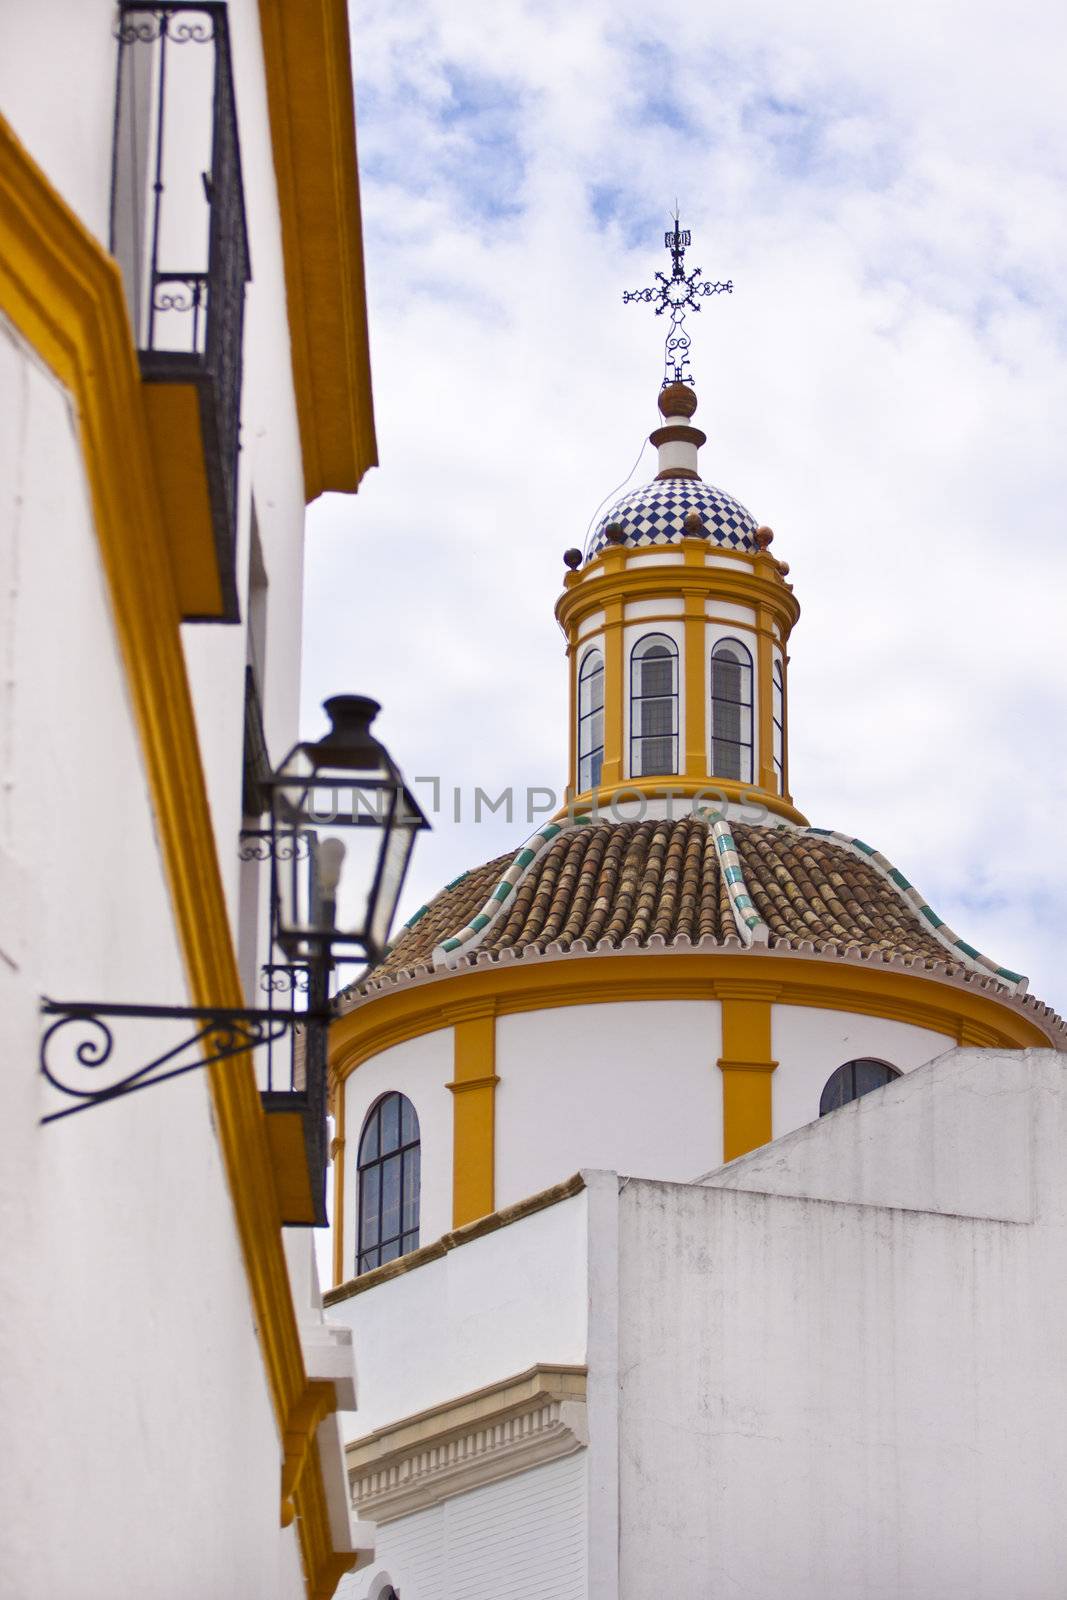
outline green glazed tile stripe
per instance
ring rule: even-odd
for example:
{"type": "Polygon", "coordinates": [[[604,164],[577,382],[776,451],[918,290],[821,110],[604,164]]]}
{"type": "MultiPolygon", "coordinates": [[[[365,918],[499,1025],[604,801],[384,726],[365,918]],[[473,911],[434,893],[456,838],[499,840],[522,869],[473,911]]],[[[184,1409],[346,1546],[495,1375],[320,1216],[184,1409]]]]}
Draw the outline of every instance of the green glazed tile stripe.
{"type": "Polygon", "coordinates": [[[922,917],[932,926],[937,936],[951,952],[960,954],[1010,985],[1025,985],[1025,976],[1001,966],[966,942],[932,909],[919,892],[882,853],[861,841],[834,830],[819,828],[807,828],[804,832],[849,846],[862,852],[902,894],[922,917]]]}
{"type": "Polygon", "coordinates": [[[710,825],[734,920],[744,942],[749,945],[755,942],[769,942],[770,934],[747,890],[743,869],[729,825],[708,808],[702,808],[697,814],[710,825]]]}
{"type": "MultiPolygon", "coordinates": [[[[437,945],[435,954],[449,955],[460,949],[488,927],[512,897],[525,873],[543,851],[563,830],[563,824],[550,823],[537,832],[520,849],[495,885],[481,910],[461,929],[437,945]]],[[[585,815],[573,819],[573,826],[588,826],[591,819],[585,815]]]]}

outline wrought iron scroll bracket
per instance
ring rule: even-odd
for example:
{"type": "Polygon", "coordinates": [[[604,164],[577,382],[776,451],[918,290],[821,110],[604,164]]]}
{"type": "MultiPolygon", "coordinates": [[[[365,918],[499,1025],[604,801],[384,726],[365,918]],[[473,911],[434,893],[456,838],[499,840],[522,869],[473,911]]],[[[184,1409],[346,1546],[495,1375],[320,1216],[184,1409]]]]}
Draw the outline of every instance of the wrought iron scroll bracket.
{"type": "Polygon", "coordinates": [[[42,1075],[56,1090],[77,1102],[39,1119],[45,1124],[200,1069],[278,1042],[286,1033],[298,1027],[329,1025],[330,1012],[309,1010],[286,1012],[262,1009],[192,1008],[54,1001],[43,999],[41,1013],[47,1021],[40,1043],[39,1065],[42,1075]],[[108,1082],[77,1081],[78,1076],[106,1070],[112,1059],[115,1042],[110,1020],[139,1020],[188,1023],[192,1030],[170,1048],[108,1082]]]}

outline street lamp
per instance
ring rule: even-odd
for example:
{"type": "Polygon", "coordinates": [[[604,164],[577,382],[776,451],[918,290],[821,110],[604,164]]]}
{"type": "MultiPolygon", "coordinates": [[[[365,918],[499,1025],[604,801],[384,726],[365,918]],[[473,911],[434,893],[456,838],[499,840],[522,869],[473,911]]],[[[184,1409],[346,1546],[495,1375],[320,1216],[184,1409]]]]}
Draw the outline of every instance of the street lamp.
{"type": "Polygon", "coordinates": [[[307,995],[305,1009],[194,1007],[42,1000],[46,1024],[40,1047],[40,1069],[52,1086],[75,1102],[42,1118],[46,1123],[263,1046],[268,1048],[267,1087],[262,1096],[265,1112],[299,1112],[304,1122],[313,1197],[310,1213],[288,1220],[325,1221],[326,1036],[330,1018],[329,975],[337,960],[373,965],[383,958],[417,833],[430,826],[390,756],[369,728],[380,708],[372,698],[338,695],[324,704],[332,726],[319,741],[298,743],[266,784],[270,799],[270,830],[242,834],[242,860],[270,860],[273,884],[272,937],[291,965],[264,968],[271,993],[287,975],[291,991],[307,995]],[[182,1021],[190,1025],[187,1038],[129,1068],[114,1068],[111,1020],[182,1021]],[[269,1051],[287,1035],[301,1038],[301,1065],[285,1091],[273,1088],[269,1051]]]}
{"type": "Polygon", "coordinates": [[[277,899],[275,937],[289,959],[329,968],[335,959],[375,962],[382,960],[417,834],[429,825],[392,759],[369,728],[380,708],[372,698],[346,695],[329,698],[323,705],[332,725],[321,740],[296,744],[269,782],[271,853],[274,864],[277,899]]]}

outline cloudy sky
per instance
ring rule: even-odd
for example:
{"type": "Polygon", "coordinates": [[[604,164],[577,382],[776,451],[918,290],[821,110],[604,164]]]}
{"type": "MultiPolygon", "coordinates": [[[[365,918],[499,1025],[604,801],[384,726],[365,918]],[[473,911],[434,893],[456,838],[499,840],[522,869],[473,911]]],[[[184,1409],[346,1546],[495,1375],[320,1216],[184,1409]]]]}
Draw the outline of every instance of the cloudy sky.
{"type": "MultiPolygon", "coordinates": [[[[353,500],[329,496],[312,509],[306,609],[305,729],[318,732],[320,699],[344,688],[381,699],[380,731],[409,776],[439,776],[444,807],[418,849],[403,916],[460,872],[522,842],[526,787],[563,785],[567,719],[563,644],[552,614],[568,546],[581,545],[596,507],[629,473],[655,417],[664,330],[649,309],[621,302],[666,262],[661,239],[676,197],[695,242],[689,260],[736,290],[707,302],[693,325],[703,472],[773,527],[804,612],[791,642],[791,775],[795,800],[814,824],[846,830],[883,849],[967,939],[1030,976],[1033,990],[1067,1013],[1065,794],[1067,539],[1067,378],[1064,27],[1054,4],[855,3],[637,4],[630,0],[411,1],[402,8],[352,0],[357,106],[380,466],[353,500]],[[474,786],[517,793],[514,819],[473,819],[474,786]]],[[[655,474],[649,446],[632,482],[655,474]]]]}

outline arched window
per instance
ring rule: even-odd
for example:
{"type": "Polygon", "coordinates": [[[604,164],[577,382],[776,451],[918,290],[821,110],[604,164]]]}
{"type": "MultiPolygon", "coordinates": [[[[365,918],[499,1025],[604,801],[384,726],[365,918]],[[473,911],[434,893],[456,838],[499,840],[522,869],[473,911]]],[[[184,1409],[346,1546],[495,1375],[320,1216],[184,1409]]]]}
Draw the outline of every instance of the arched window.
{"type": "Polygon", "coordinates": [[[419,1231],[420,1187],[420,1135],[417,1115],[411,1101],[396,1091],[383,1095],[370,1110],[363,1125],[358,1152],[359,1195],[357,1273],[363,1273],[418,1247],[419,1231]]]}
{"type": "Polygon", "coordinates": [[[585,655],[580,668],[578,686],[578,791],[583,793],[598,786],[601,779],[604,744],[604,661],[600,651],[594,648],[585,655]]]}
{"type": "Polygon", "coordinates": [[[870,1058],[858,1058],[844,1064],[833,1073],[824,1086],[820,1100],[819,1115],[824,1115],[875,1089],[882,1087],[900,1075],[897,1069],[882,1061],[870,1058]]]}
{"type": "Polygon", "coordinates": [[[784,678],[782,662],[779,658],[774,661],[773,680],[773,758],[778,794],[784,794],[784,678]]]}
{"type": "Polygon", "coordinates": [[[667,635],[651,634],[639,641],[631,654],[631,775],[674,774],[677,770],[678,712],[678,651],[675,642],[667,635]]]}
{"type": "Polygon", "coordinates": [[[712,752],[712,775],[751,783],[753,774],[752,705],[753,673],[752,656],[744,644],[733,638],[720,641],[714,646],[711,663],[712,752]]]}

